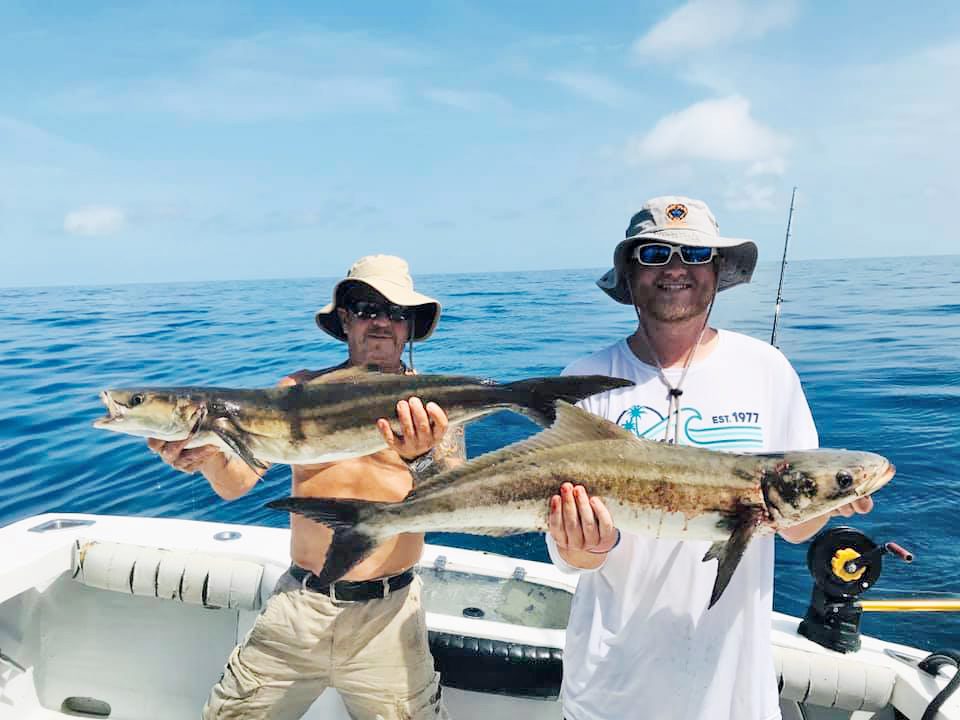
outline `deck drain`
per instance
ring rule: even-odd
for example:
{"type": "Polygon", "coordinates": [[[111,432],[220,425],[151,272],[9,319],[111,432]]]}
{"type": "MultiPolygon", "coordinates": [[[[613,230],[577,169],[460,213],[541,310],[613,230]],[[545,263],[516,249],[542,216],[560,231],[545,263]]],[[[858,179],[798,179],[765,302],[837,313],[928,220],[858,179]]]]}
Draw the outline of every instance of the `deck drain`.
{"type": "Polygon", "coordinates": [[[61,708],[62,711],[71,715],[78,715],[82,717],[89,717],[102,718],[109,717],[111,713],[111,707],[107,702],[91,697],[87,697],[72,696],[64,699],[61,708]]]}
{"type": "Polygon", "coordinates": [[[471,618],[480,618],[484,617],[485,613],[482,609],[475,607],[468,607],[464,608],[462,612],[463,616],[471,618]]]}

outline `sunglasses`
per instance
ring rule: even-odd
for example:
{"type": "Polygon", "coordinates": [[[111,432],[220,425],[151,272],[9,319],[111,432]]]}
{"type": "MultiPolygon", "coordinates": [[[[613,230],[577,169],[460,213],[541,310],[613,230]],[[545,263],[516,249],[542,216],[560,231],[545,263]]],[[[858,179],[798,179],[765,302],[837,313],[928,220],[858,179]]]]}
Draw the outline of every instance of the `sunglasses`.
{"type": "Polygon", "coordinates": [[[712,247],[678,246],[662,243],[649,243],[636,246],[631,256],[644,266],[660,266],[667,265],[671,260],[674,254],[678,254],[682,262],[689,265],[701,265],[710,263],[717,255],[717,249],[712,247]]]}
{"type": "Polygon", "coordinates": [[[346,308],[356,317],[362,319],[374,319],[382,314],[391,321],[396,322],[404,321],[408,319],[412,310],[405,306],[360,300],[351,300],[346,303],[346,308]]]}

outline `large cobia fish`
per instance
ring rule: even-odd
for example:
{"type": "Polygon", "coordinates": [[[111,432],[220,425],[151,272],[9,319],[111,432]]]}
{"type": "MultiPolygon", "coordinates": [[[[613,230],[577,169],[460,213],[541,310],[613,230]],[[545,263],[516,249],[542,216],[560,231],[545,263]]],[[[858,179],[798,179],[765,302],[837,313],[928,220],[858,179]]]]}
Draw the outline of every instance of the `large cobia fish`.
{"type": "Polygon", "coordinates": [[[270,502],[267,507],[298,513],[333,528],[334,539],[317,582],[335,582],[383,540],[398,533],[436,531],[494,535],[547,530],[549,499],[564,481],[583,485],[590,495],[599,497],[610,510],[616,526],[625,531],[654,537],[714,541],[703,561],[718,559],[718,571],[709,606],[720,598],[751,538],[806,521],[874,491],[890,480],[896,470],[887,459],[873,453],[823,449],[772,454],[733,454],[642,440],[615,424],[560,401],[555,425],[531,438],[478,458],[421,482],[404,501],[392,503],[293,497],[270,502]]]}
{"type": "Polygon", "coordinates": [[[325,374],[305,384],[267,389],[233,389],[202,387],[115,389],[100,393],[109,414],[93,422],[96,428],[169,441],[190,439],[187,447],[214,444],[237,454],[256,470],[265,470],[267,462],[293,464],[331,462],[373,453],[386,447],[375,424],[378,418],[392,419],[396,432],[396,402],[414,396],[437,403],[446,413],[451,426],[503,409],[514,409],[546,427],[554,420],[557,400],[576,401],[607,390],[632,385],[632,381],[602,376],[562,376],[530,379],[505,384],[465,377],[434,375],[401,375],[375,372],[365,368],[350,368],[325,374]]]}

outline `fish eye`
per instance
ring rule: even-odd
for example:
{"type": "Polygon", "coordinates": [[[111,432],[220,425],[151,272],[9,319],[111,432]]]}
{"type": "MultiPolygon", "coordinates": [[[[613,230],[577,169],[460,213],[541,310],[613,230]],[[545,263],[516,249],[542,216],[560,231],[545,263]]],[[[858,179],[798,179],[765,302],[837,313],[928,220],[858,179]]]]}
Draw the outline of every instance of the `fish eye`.
{"type": "Polygon", "coordinates": [[[849,471],[841,470],[836,475],[836,481],[841,489],[846,489],[852,486],[854,481],[853,477],[849,471]]]}
{"type": "Polygon", "coordinates": [[[130,407],[134,407],[143,403],[144,397],[142,393],[138,393],[131,396],[129,404],[130,407]]]}

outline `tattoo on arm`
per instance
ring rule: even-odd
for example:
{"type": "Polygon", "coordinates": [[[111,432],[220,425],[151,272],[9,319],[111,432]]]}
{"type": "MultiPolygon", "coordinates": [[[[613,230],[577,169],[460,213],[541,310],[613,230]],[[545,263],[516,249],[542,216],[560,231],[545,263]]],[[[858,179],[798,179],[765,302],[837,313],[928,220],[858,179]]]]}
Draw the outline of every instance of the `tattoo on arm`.
{"type": "Polygon", "coordinates": [[[414,478],[415,484],[419,483],[444,471],[462,464],[466,460],[465,438],[463,426],[458,426],[453,428],[449,428],[440,442],[429,455],[406,463],[414,478]]]}
{"type": "Polygon", "coordinates": [[[444,470],[455,467],[466,460],[465,433],[462,424],[448,429],[443,438],[434,451],[435,465],[439,465],[439,470],[444,470]]]}

